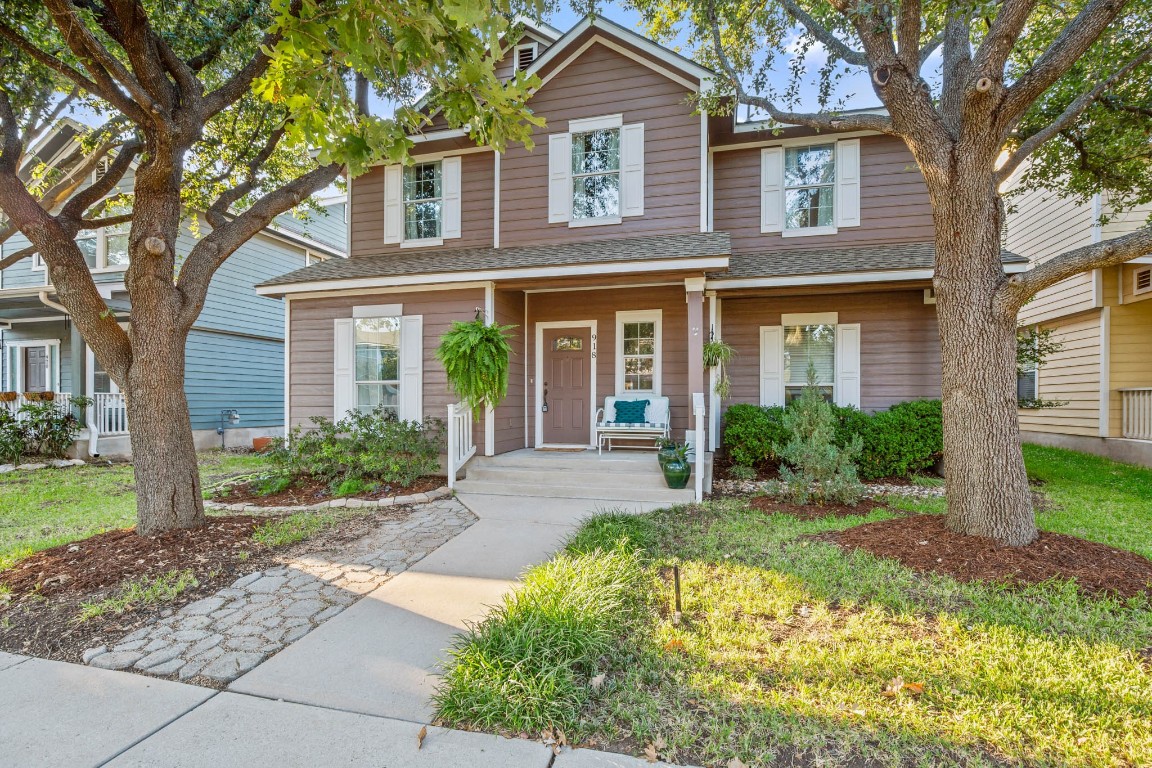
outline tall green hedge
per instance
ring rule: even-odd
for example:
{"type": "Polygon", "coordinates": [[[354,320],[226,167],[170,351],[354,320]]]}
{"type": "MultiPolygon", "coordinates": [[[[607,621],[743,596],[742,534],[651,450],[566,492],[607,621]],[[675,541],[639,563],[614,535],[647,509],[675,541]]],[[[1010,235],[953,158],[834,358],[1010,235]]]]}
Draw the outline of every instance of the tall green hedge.
{"type": "MultiPolygon", "coordinates": [[[[858,463],[858,476],[867,479],[907,476],[930,468],[941,458],[943,449],[941,404],[939,400],[918,400],[898,404],[887,410],[870,414],[851,407],[832,406],[837,419],[836,444],[847,446],[855,434],[861,437],[863,447],[858,463]]],[[[736,404],[725,412],[723,447],[734,464],[751,467],[764,461],[779,461],[778,450],[791,436],[784,424],[784,408],[736,404]]]]}

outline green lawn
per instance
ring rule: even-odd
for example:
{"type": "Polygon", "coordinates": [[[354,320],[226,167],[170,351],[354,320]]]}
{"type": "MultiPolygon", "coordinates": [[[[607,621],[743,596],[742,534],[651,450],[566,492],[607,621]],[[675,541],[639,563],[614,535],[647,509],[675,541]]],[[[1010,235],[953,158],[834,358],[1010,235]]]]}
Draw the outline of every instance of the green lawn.
{"type": "MultiPolygon", "coordinates": [[[[0,475],[0,570],[10,566],[13,562],[34,552],[111,529],[133,526],[135,522],[135,496],[132,466],[121,464],[109,466],[94,465],[57,470],[49,469],[0,475]]],[[[261,468],[266,460],[260,456],[206,452],[200,455],[201,477],[205,485],[220,477],[261,468]]]]}
{"type": "MultiPolygon", "coordinates": [[[[459,643],[436,704],[447,723],[530,734],[555,726],[571,741],[642,750],[652,743],[663,759],[722,766],[735,757],[752,767],[804,756],[820,764],[839,765],[863,758],[890,765],[1023,765],[1127,766],[1152,764],[1152,603],[1086,597],[1066,582],[1016,590],[918,574],[898,564],[811,540],[806,535],[886,518],[884,510],[865,517],[811,521],[755,513],[738,501],[638,515],[606,515],[588,522],[557,558],[528,574],[521,591],[459,643]],[[681,568],[684,621],[673,623],[670,568],[681,568]]],[[[1040,525],[1148,553],[1152,547],[1149,472],[1063,451],[1028,448],[1029,469],[1058,508],[1040,515],[1040,525]]]]}

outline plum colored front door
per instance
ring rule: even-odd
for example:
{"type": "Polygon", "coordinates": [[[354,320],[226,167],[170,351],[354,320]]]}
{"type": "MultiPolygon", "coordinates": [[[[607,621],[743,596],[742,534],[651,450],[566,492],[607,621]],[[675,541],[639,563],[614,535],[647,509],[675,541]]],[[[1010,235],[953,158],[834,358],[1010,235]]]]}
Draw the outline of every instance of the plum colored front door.
{"type": "Polygon", "coordinates": [[[542,400],[539,407],[543,426],[543,439],[546,444],[573,445],[586,445],[590,443],[591,385],[591,329],[586,327],[544,329],[543,333],[542,400]]]}

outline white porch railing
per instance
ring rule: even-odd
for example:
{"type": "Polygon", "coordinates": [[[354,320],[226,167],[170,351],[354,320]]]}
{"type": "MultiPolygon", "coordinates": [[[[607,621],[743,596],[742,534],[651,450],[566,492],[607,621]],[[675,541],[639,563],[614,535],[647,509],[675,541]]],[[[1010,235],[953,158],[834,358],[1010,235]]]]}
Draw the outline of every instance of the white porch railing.
{"type": "Polygon", "coordinates": [[[88,416],[88,426],[100,436],[111,436],[128,434],[128,426],[125,401],[122,393],[97,393],[92,396],[93,403],[88,416]]]}
{"type": "Polygon", "coordinates": [[[705,397],[703,393],[693,393],[692,398],[695,423],[695,465],[694,469],[695,485],[695,501],[699,503],[703,500],[703,476],[705,465],[705,455],[707,446],[706,433],[706,418],[705,397]]]}
{"type": "Polygon", "coordinates": [[[1147,440],[1152,440],[1152,387],[1132,388],[1120,389],[1122,404],[1122,437],[1130,439],[1147,440]]]}
{"type": "MultiPolygon", "coordinates": [[[[10,401],[0,401],[0,408],[7,411],[18,419],[26,418],[20,412],[21,407],[30,401],[25,397],[24,393],[18,393],[16,400],[10,401]]],[[[62,410],[67,410],[71,404],[71,393],[54,392],[51,402],[58,408],[62,410]]]]}
{"type": "Polygon", "coordinates": [[[447,472],[449,489],[454,489],[457,473],[476,452],[476,446],[473,439],[473,421],[472,408],[467,404],[462,402],[448,405],[448,418],[447,422],[448,442],[447,472]]]}

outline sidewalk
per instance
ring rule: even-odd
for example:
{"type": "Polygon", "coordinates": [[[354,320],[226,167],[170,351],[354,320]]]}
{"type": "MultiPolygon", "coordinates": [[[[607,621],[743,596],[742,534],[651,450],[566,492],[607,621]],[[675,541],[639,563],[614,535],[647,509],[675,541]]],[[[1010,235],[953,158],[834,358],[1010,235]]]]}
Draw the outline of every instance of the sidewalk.
{"type": "Polygon", "coordinates": [[[432,715],[428,699],[434,689],[438,666],[453,635],[486,613],[527,566],[546,559],[585,516],[599,509],[641,509],[653,506],[630,502],[463,495],[459,498],[479,517],[478,522],[404,572],[238,680],[223,692],[126,673],[0,654],[0,766],[178,766],[216,768],[227,766],[363,766],[447,768],[489,766],[540,768],[638,768],[647,761],[589,750],[564,751],[557,757],[543,744],[431,727],[419,750],[416,735],[432,715]]]}

